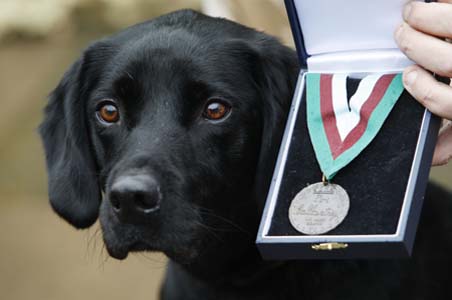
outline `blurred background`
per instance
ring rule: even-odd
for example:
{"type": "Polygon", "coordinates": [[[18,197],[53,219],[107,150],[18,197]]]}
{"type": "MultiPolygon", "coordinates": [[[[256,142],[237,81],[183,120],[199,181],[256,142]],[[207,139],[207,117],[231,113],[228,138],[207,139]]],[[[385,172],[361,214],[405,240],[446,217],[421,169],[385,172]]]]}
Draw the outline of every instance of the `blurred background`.
{"type": "MultiPolygon", "coordinates": [[[[0,298],[12,300],[21,299],[107,299],[111,300],[132,297],[136,299],[156,299],[166,263],[165,255],[158,254],[136,254],[121,263],[108,257],[103,246],[98,224],[85,231],[77,231],[58,218],[51,210],[47,198],[47,186],[43,153],[36,129],[42,117],[42,110],[46,103],[46,96],[56,85],[64,72],[89,42],[128,26],[180,8],[193,8],[215,16],[223,16],[277,36],[287,45],[293,46],[292,39],[282,0],[108,0],[0,0],[0,89],[2,93],[0,102],[0,298]]],[[[432,169],[432,179],[451,186],[452,166],[432,169]]]]}

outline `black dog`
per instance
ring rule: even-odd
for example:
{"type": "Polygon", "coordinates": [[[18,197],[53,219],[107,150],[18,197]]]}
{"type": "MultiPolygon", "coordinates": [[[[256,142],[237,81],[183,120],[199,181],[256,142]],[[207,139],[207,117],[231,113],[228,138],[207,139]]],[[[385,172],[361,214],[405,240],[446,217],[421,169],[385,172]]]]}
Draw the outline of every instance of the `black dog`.
{"type": "Polygon", "coordinates": [[[123,260],[130,251],[163,251],[170,259],[162,294],[163,299],[452,299],[452,290],[449,286],[452,266],[452,198],[437,188],[430,189],[413,260],[402,261],[367,261],[265,262],[259,257],[254,242],[258,224],[275,161],[298,70],[296,54],[271,37],[226,20],[211,18],[192,11],[179,11],[132,27],[91,45],[65,75],[51,96],[44,121],[40,129],[47,156],[50,201],[55,211],[77,228],[85,228],[94,223],[99,216],[106,246],[111,256],[123,260]]]}

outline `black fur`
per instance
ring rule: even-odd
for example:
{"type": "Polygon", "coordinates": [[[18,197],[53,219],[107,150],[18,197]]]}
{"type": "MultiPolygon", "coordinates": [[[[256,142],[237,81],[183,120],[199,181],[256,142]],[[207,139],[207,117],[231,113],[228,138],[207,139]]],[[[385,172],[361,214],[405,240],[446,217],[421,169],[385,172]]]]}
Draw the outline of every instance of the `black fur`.
{"type": "Polygon", "coordinates": [[[259,256],[254,243],[258,224],[272,172],[298,71],[296,54],[270,36],[225,20],[207,17],[192,11],[179,11],[129,28],[115,35],[94,43],[70,69],[50,97],[45,119],[40,129],[46,152],[49,180],[49,197],[55,211],[77,228],[86,228],[100,218],[105,243],[110,254],[117,258],[125,258],[130,251],[163,251],[171,259],[161,294],[163,299],[450,299],[452,294],[448,285],[451,272],[452,199],[447,193],[435,187],[430,188],[413,259],[404,261],[309,261],[263,262],[259,256]],[[130,223],[121,222],[113,212],[109,197],[113,180],[138,169],[154,177],[161,187],[162,201],[160,209],[148,219],[130,223]],[[202,117],[203,106],[209,98],[222,99],[232,105],[231,114],[221,122],[211,122],[202,117]],[[96,107],[101,99],[115,99],[121,114],[120,123],[109,126],[100,124],[96,115],[96,107]],[[101,191],[105,196],[101,202],[101,191]]]}

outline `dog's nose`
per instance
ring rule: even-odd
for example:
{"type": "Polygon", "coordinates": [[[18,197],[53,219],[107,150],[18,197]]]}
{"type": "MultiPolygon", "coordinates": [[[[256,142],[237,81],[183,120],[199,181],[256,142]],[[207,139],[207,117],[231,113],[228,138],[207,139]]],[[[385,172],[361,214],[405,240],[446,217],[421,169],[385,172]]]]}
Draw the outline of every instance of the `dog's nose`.
{"type": "Polygon", "coordinates": [[[121,220],[125,222],[132,222],[141,220],[142,217],[152,214],[160,208],[161,194],[158,184],[154,178],[148,175],[140,174],[138,175],[119,176],[112,185],[109,195],[109,199],[114,211],[121,220]]]}

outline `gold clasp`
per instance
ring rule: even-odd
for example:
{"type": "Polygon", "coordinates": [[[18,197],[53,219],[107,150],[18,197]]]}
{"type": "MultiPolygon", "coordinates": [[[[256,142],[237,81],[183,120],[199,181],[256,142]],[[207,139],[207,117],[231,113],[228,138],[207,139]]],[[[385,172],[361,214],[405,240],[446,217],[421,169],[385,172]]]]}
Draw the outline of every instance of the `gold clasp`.
{"type": "Polygon", "coordinates": [[[318,250],[323,250],[330,251],[340,249],[344,249],[348,248],[348,244],[344,243],[338,243],[334,242],[332,243],[324,243],[313,245],[311,246],[313,250],[320,251],[318,250]]]}
{"type": "Polygon", "coordinates": [[[325,175],[323,173],[322,175],[322,182],[324,186],[328,185],[329,181],[327,180],[325,175]]]}

